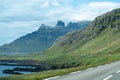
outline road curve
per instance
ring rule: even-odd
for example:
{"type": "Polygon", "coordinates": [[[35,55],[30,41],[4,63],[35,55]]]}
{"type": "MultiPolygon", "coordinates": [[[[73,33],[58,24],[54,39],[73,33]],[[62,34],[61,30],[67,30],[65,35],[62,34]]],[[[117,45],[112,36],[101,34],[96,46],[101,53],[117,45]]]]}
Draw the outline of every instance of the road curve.
{"type": "Polygon", "coordinates": [[[91,68],[85,69],[87,70],[73,72],[62,76],[50,77],[52,78],[44,79],[45,80],[120,80],[120,61],[118,61],[110,64],[102,65],[97,67],[91,68]]]}

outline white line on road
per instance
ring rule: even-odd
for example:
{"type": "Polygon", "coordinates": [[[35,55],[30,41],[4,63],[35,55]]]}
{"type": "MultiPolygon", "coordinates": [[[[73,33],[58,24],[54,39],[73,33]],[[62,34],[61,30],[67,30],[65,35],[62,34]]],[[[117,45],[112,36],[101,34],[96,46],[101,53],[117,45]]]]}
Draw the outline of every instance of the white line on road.
{"type": "Polygon", "coordinates": [[[107,80],[111,78],[112,77],[114,76],[112,75],[109,76],[103,80],[107,80]]]}
{"type": "Polygon", "coordinates": [[[97,67],[102,67],[102,65],[101,65],[97,67]]]}
{"type": "Polygon", "coordinates": [[[60,77],[61,76],[56,76],[54,77],[49,78],[45,79],[42,80],[50,80],[55,79],[60,77]]]}
{"type": "Polygon", "coordinates": [[[104,65],[108,65],[110,64],[106,64],[104,65]]]}
{"type": "Polygon", "coordinates": [[[120,70],[119,70],[115,73],[120,73],[120,70]]]}
{"type": "Polygon", "coordinates": [[[86,70],[90,70],[95,68],[89,68],[86,70]]]}
{"type": "Polygon", "coordinates": [[[82,71],[78,71],[70,73],[71,74],[75,74],[80,72],[82,71]]]}

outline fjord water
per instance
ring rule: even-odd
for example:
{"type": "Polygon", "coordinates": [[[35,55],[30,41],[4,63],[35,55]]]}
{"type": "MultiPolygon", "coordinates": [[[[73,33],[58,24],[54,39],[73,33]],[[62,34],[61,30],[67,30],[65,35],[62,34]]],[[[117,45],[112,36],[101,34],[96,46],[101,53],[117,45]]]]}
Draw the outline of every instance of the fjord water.
{"type": "MultiPolygon", "coordinates": [[[[23,68],[24,66],[12,66],[0,65],[0,76],[10,76],[14,74],[4,74],[2,71],[6,69],[12,69],[18,67],[23,68]]],[[[20,72],[19,70],[20,73],[25,74],[30,74],[32,72],[20,72]]],[[[25,66],[27,67],[28,67],[30,66],[25,66]]]]}

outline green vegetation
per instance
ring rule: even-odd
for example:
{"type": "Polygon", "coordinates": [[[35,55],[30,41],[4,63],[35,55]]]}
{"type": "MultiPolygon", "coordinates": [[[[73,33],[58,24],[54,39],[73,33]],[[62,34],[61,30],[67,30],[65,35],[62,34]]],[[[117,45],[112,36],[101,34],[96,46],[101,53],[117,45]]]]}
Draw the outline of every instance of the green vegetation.
{"type": "Polygon", "coordinates": [[[74,71],[84,69],[89,67],[96,66],[102,64],[109,63],[115,61],[120,60],[120,29],[119,31],[120,25],[119,27],[120,21],[120,13],[120,9],[115,9],[117,10],[114,10],[98,17],[97,17],[89,27],[81,31],[76,31],[68,34],[58,39],[54,45],[52,47],[45,51],[41,54],[30,55],[22,56],[15,56],[9,57],[11,56],[5,56],[0,59],[5,59],[24,60],[35,60],[44,62],[48,64],[54,69],[61,69],[63,70],[50,71],[41,73],[37,74],[25,75],[8,77],[7,79],[3,78],[3,80],[8,80],[8,78],[12,80],[15,79],[19,79],[19,77],[21,77],[20,80],[37,80],[45,78],[52,76],[60,75],[68,73],[74,71]],[[76,68],[71,68],[71,67],[75,67],[76,68]],[[117,17],[115,15],[117,14],[117,17]],[[107,22],[109,23],[106,23],[107,22]],[[67,68],[69,69],[66,69],[67,68]],[[49,73],[50,72],[50,75],[49,73]]]}

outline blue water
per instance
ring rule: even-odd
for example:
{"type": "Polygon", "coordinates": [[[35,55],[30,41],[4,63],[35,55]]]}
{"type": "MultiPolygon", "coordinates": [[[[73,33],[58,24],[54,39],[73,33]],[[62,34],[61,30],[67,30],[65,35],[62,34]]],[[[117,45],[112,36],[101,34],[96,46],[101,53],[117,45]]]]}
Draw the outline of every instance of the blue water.
{"type": "MultiPolygon", "coordinates": [[[[4,74],[2,71],[6,69],[12,69],[17,67],[24,68],[25,66],[7,66],[0,65],[0,76],[10,76],[14,74],[4,74]]],[[[32,72],[19,72],[25,74],[30,74],[32,72]]],[[[30,66],[26,66],[27,67],[28,67],[30,66]]]]}

